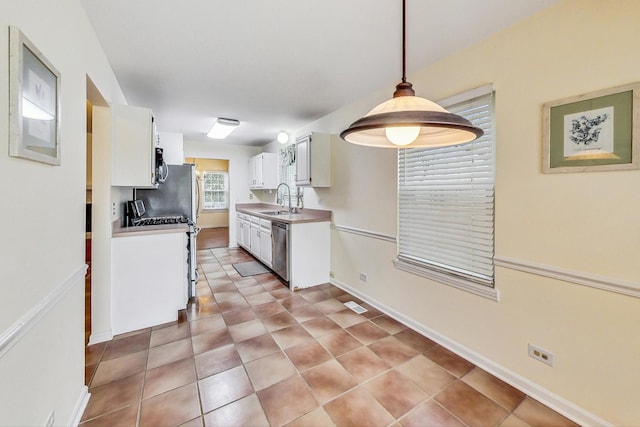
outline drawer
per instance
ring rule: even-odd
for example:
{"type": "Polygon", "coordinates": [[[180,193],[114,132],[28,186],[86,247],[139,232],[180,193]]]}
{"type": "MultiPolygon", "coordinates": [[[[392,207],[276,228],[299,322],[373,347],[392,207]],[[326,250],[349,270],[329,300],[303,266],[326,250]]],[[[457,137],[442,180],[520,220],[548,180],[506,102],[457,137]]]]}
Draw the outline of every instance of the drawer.
{"type": "Polygon", "coordinates": [[[259,224],[260,224],[260,228],[267,230],[270,232],[271,232],[271,230],[272,224],[270,220],[264,219],[260,219],[259,224]]]}

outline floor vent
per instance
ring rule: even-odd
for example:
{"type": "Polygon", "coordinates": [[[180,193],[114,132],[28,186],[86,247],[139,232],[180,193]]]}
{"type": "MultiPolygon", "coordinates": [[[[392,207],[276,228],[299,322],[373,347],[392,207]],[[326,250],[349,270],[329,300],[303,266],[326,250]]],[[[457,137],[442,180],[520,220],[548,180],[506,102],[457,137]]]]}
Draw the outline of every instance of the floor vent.
{"type": "Polygon", "coordinates": [[[344,303],[344,305],[352,310],[358,314],[361,314],[368,311],[367,309],[361,306],[353,301],[349,301],[344,303]]]}

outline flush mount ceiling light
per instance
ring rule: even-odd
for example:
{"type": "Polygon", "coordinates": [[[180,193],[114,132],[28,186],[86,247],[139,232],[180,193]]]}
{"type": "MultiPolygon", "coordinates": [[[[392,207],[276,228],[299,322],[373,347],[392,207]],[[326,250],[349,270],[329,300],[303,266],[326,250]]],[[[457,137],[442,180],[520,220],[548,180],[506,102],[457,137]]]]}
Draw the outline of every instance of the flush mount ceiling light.
{"type": "Polygon", "coordinates": [[[214,139],[223,139],[230,135],[236,128],[240,123],[238,120],[233,119],[221,118],[217,118],[213,125],[207,134],[208,137],[214,139]]]}
{"type": "Polygon", "coordinates": [[[289,135],[284,131],[280,131],[277,136],[277,141],[281,144],[286,144],[289,140],[289,135]]]}
{"type": "Polygon", "coordinates": [[[449,112],[437,104],[424,98],[416,96],[411,83],[406,81],[406,0],[402,0],[402,81],[396,87],[393,98],[382,103],[377,106],[364,116],[353,123],[340,134],[341,138],[350,143],[367,146],[391,148],[438,147],[461,144],[472,141],[482,135],[483,131],[461,116],[449,112]]]}

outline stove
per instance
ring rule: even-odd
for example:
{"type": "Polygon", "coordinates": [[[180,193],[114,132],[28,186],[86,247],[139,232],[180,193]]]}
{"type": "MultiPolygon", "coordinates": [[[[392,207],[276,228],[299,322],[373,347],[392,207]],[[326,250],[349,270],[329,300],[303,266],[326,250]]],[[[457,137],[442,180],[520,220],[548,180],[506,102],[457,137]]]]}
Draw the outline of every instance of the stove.
{"type": "Polygon", "coordinates": [[[157,217],[139,218],[133,219],[133,226],[144,226],[155,225],[178,224],[187,224],[191,221],[186,216],[178,215],[173,216],[163,216],[157,217]]]}

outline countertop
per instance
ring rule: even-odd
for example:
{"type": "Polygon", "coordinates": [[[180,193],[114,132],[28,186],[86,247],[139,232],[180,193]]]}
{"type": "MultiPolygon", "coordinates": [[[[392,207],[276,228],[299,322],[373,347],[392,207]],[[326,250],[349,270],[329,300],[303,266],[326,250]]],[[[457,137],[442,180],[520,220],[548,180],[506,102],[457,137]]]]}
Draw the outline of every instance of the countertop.
{"type": "Polygon", "coordinates": [[[178,233],[187,233],[190,227],[186,224],[172,224],[126,227],[122,227],[119,220],[112,222],[112,238],[138,236],[159,234],[178,233]]]}
{"type": "Polygon", "coordinates": [[[243,204],[236,204],[236,212],[244,213],[277,222],[292,223],[324,222],[331,221],[332,212],[328,210],[307,209],[307,208],[298,209],[297,213],[273,215],[266,214],[263,212],[276,211],[285,211],[288,209],[279,205],[260,203],[247,203],[243,204]]]}

